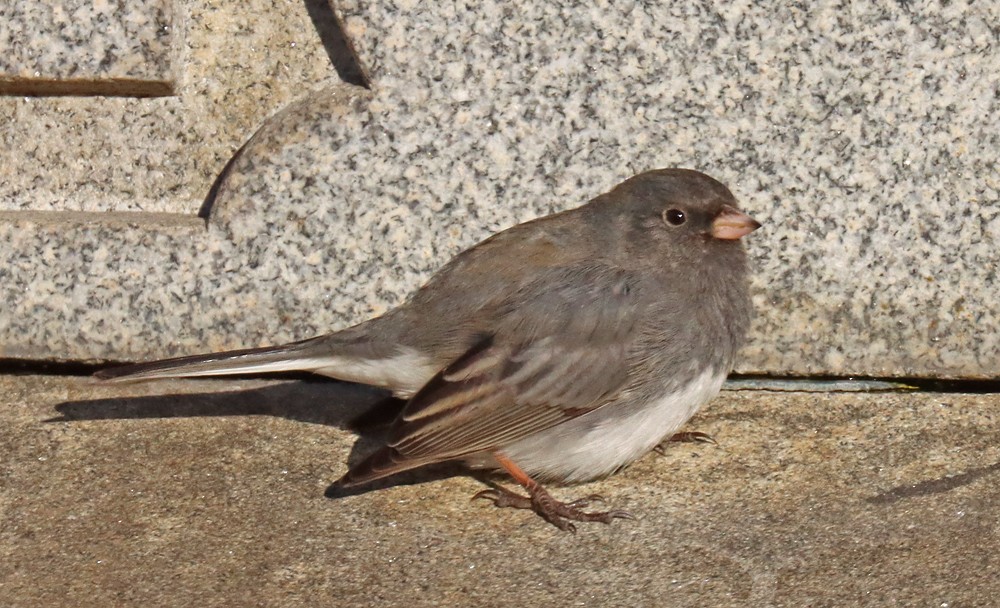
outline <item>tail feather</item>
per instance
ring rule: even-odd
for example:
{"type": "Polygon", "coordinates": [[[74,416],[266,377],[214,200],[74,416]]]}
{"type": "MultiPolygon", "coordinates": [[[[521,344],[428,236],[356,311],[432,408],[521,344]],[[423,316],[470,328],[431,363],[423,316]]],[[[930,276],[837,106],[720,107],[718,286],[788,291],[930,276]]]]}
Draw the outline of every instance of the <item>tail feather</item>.
{"type": "Polygon", "coordinates": [[[330,355],[322,356],[309,346],[317,340],[312,339],[285,345],[247,349],[180,357],[115,367],[99,371],[94,376],[99,379],[111,381],[135,381],[151,379],[226,375],[288,371],[312,371],[330,365],[330,355]]]}
{"type": "Polygon", "coordinates": [[[435,462],[438,460],[418,459],[408,459],[392,447],[384,446],[364,460],[355,465],[330,487],[335,488],[348,488],[360,485],[435,462]]]}

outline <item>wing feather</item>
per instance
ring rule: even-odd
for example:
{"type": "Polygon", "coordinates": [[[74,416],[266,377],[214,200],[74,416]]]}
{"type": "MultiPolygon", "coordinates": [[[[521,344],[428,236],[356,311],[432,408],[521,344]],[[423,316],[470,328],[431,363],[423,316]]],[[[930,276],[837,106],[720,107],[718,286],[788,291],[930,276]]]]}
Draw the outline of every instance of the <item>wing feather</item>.
{"type": "Polygon", "coordinates": [[[498,303],[495,331],[481,336],[475,345],[436,375],[412,397],[391,428],[386,446],[343,478],[342,483],[350,486],[425,464],[449,460],[496,449],[589,412],[613,400],[628,381],[628,363],[626,357],[640,312],[634,278],[619,268],[592,264],[586,267],[556,268],[533,284],[524,287],[507,301],[498,303]]]}
{"type": "Polygon", "coordinates": [[[512,312],[506,323],[500,323],[496,333],[486,337],[427,384],[409,402],[390,436],[389,445],[404,456],[421,459],[447,459],[482,451],[491,450],[583,414],[609,401],[625,384],[628,372],[625,357],[630,331],[636,321],[637,311],[629,290],[622,287],[632,279],[618,268],[596,267],[583,272],[563,290],[547,290],[512,312]]]}

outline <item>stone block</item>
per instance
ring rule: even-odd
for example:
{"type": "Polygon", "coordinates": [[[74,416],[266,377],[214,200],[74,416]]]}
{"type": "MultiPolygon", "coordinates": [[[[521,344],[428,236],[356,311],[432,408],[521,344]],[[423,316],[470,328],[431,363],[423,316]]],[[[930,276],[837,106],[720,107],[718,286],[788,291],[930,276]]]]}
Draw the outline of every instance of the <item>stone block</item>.
{"type": "MultiPolygon", "coordinates": [[[[320,85],[265,121],[250,98],[223,112],[235,122],[263,125],[220,181],[206,227],[146,221],[48,222],[8,213],[0,226],[4,300],[14,303],[0,325],[2,357],[134,359],[278,342],[323,333],[378,314],[398,303],[453,254],[500,229],[547,212],[576,206],[632,174],[655,167],[678,166],[700,169],[724,181],[764,227],[748,239],[755,270],[756,321],[739,370],[771,374],[997,377],[1000,357],[1000,201],[996,150],[1000,148],[996,24],[1000,8],[971,2],[932,3],[718,3],[707,1],[683,4],[539,2],[495,3],[338,2],[335,8],[372,84],[371,91],[343,84],[320,85]]],[[[199,126],[175,146],[141,146],[187,168],[211,140],[199,126]]],[[[274,87],[277,62],[265,54],[231,57],[206,47],[206,56],[255,69],[256,87],[274,87]]],[[[182,188],[161,191],[164,199],[204,197],[226,146],[215,146],[216,164],[182,188]]],[[[77,192],[90,208],[129,208],[97,201],[96,191],[77,192]]],[[[244,89],[209,89],[234,101],[244,89]]],[[[274,109],[293,94],[263,96],[274,109]]],[[[130,167],[128,155],[106,166],[130,167]]],[[[22,181],[25,198],[40,192],[22,181]]]]}

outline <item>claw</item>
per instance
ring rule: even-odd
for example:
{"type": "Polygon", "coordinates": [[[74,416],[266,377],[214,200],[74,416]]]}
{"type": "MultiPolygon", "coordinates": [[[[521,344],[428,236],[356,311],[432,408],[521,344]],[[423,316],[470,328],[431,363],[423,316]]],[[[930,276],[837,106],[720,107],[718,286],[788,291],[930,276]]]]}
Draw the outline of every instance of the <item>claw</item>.
{"type": "Polygon", "coordinates": [[[654,452],[661,456],[665,455],[665,444],[674,442],[683,443],[700,443],[718,445],[717,441],[706,433],[698,431],[688,431],[676,433],[653,448],[654,452]]]}
{"type": "Polygon", "coordinates": [[[491,500],[496,507],[509,507],[523,509],[532,509],[532,504],[531,499],[520,495],[500,487],[497,487],[483,490],[474,495],[471,500],[481,498],[491,500]]]}
{"type": "Polygon", "coordinates": [[[632,520],[637,519],[630,513],[625,511],[619,510],[614,510],[609,512],[609,514],[612,518],[632,520]]]}
{"type": "Polygon", "coordinates": [[[606,501],[604,497],[598,494],[593,494],[580,498],[564,504],[567,507],[574,509],[579,508],[583,508],[593,503],[606,504],[606,501]]]}
{"type": "Polygon", "coordinates": [[[671,442],[698,443],[703,443],[718,444],[711,436],[706,433],[698,431],[688,431],[686,432],[680,432],[673,435],[667,440],[671,442]]]}
{"type": "Polygon", "coordinates": [[[475,494],[470,498],[470,502],[474,501],[478,499],[484,499],[491,500],[495,502],[498,498],[498,492],[493,489],[485,489],[480,491],[475,494]]]}

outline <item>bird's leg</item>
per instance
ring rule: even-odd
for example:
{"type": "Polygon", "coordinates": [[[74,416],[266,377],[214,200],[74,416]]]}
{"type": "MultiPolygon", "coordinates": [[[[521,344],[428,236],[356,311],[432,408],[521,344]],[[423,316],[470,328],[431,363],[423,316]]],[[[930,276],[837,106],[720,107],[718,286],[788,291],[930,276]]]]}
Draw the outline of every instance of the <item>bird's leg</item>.
{"type": "Polygon", "coordinates": [[[662,456],[665,452],[666,448],[665,444],[674,442],[683,443],[707,443],[717,445],[717,442],[709,435],[703,432],[697,431],[687,431],[685,432],[679,432],[674,434],[653,448],[653,451],[662,456]]]}
{"type": "Polygon", "coordinates": [[[525,497],[500,487],[479,492],[472,499],[485,498],[493,501],[495,506],[533,510],[546,520],[562,530],[575,532],[573,521],[609,523],[617,518],[632,519],[631,515],[625,511],[617,510],[602,512],[588,512],[580,510],[593,502],[603,502],[599,495],[592,495],[573,501],[565,503],[557,501],[539,484],[513,462],[500,453],[494,453],[495,460],[521,485],[527,490],[529,495],[525,497]]]}

